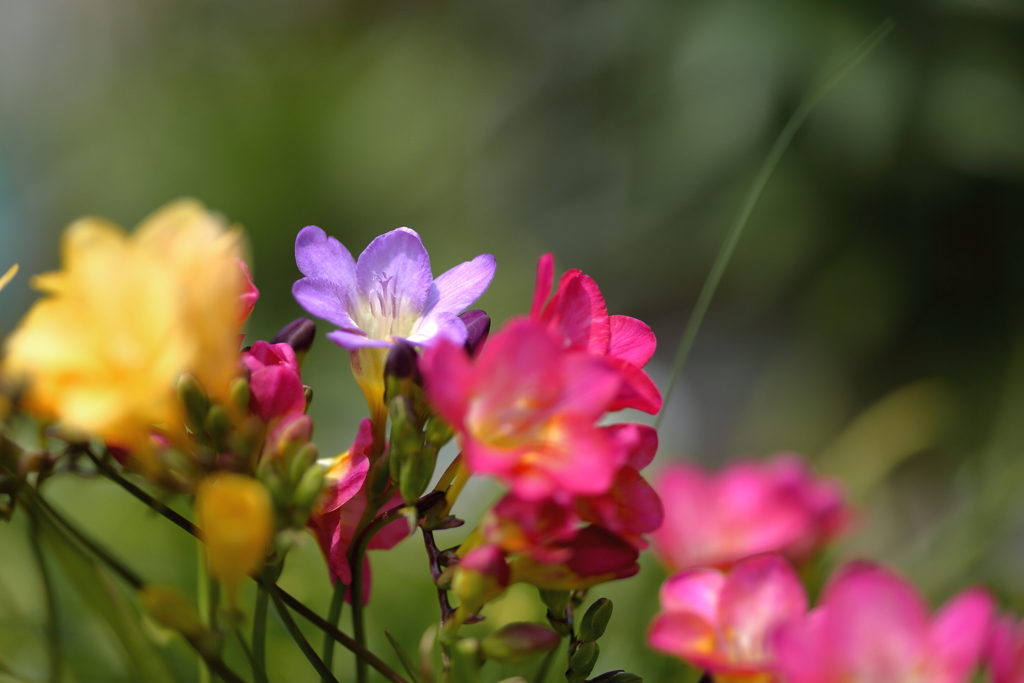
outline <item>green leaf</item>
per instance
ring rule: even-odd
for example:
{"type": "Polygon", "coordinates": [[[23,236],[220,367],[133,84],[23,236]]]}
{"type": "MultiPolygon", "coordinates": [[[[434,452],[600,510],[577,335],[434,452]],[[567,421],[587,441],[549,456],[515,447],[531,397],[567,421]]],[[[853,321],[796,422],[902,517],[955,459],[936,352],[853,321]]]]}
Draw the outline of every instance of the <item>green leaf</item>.
{"type": "Polygon", "coordinates": [[[424,679],[414,661],[389,632],[385,631],[385,635],[391,644],[400,660],[405,670],[414,683],[424,683],[424,679]]]}
{"type": "Polygon", "coordinates": [[[40,534],[60,566],[86,604],[106,622],[122,647],[125,658],[135,680],[157,683],[177,683],[160,649],[148,638],[139,611],[92,558],[43,512],[37,504],[32,512],[38,517],[40,534]]]}

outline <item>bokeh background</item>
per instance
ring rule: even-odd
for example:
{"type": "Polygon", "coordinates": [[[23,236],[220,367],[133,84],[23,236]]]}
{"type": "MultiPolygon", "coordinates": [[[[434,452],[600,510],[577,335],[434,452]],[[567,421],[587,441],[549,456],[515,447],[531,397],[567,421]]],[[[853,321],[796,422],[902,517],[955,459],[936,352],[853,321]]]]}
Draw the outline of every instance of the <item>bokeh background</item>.
{"type": "MultiPolygon", "coordinates": [[[[844,483],[860,510],[856,533],[833,554],[879,558],[911,576],[934,602],[973,581],[986,583],[1008,606],[1024,606],[1024,6],[1015,0],[854,1],[658,0],[451,0],[447,2],[272,0],[1,0],[0,5],[0,268],[19,261],[23,272],[0,296],[0,326],[9,331],[34,299],[25,276],[56,267],[60,230],[80,214],[102,215],[129,227],[175,196],[195,196],[247,228],[261,299],[249,324],[250,339],[266,338],[302,312],[292,299],[294,235],[303,226],[316,223],[358,253],[373,236],[404,224],[421,232],[438,273],[483,251],[497,255],[498,277],[480,303],[498,322],[528,309],[537,256],[553,250],[559,268],[580,267],[600,283],[612,312],[643,318],[658,334],[660,349],[649,370],[663,388],[672,354],[712,260],[767,150],[800,99],[887,16],[896,18],[897,29],[818,105],[780,164],[735,253],[668,411],[657,464],[687,457],[714,466],[731,457],[795,449],[844,483]]],[[[195,548],[185,536],[103,481],[52,481],[47,495],[151,578],[195,590],[195,548]]],[[[30,681],[44,678],[43,603],[21,516],[0,528],[0,656],[30,681]]],[[[436,616],[422,547],[409,541],[375,562],[370,627],[374,649],[395,661],[381,633],[385,627],[411,650],[436,616]]],[[[663,572],[649,557],[640,576],[593,591],[613,597],[617,609],[599,667],[629,669],[654,682],[683,680],[684,667],[642,646],[663,572]]],[[[316,440],[326,454],[346,448],[365,409],[342,352],[320,338],[304,371],[315,391],[316,440]]],[[[131,676],[103,624],[91,615],[65,576],[58,584],[71,681],[128,681],[131,676]]],[[[283,584],[324,610],[330,591],[322,560],[311,542],[291,556],[283,584]]],[[[311,681],[304,659],[276,622],[271,624],[272,681],[311,681]]],[[[489,626],[543,615],[534,593],[520,588],[486,611],[489,626]]],[[[180,642],[165,643],[180,679],[194,679],[194,663],[180,642]]],[[[470,520],[495,492],[483,484],[460,505],[470,520]]],[[[352,679],[350,661],[343,653],[337,667],[343,681],[352,679]]],[[[488,681],[507,675],[489,664],[488,681]]]]}

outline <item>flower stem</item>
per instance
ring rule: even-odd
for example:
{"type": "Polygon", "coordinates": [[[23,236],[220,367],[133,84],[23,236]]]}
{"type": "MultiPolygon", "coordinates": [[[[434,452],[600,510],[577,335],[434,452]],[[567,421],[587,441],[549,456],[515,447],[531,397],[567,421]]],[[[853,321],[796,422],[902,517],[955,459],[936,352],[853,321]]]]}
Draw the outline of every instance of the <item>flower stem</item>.
{"type": "MultiPolygon", "coordinates": [[[[214,585],[209,575],[207,567],[205,548],[201,542],[197,541],[197,601],[199,609],[200,624],[212,631],[216,629],[213,624],[213,614],[216,608],[214,604],[214,585]]],[[[212,674],[203,657],[199,657],[199,683],[212,683],[212,674]]]]}
{"type": "Polygon", "coordinates": [[[268,591],[262,585],[258,583],[254,610],[252,638],[253,668],[253,675],[256,683],[268,683],[266,668],[266,631],[269,597],[268,591]]]}
{"type": "MultiPolygon", "coordinates": [[[[339,623],[346,593],[348,587],[339,581],[335,585],[328,615],[328,622],[335,626],[339,623]]],[[[334,649],[335,641],[329,634],[325,633],[323,644],[323,660],[328,669],[332,669],[333,663],[334,649]]],[[[322,679],[321,683],[327,683],[322,679]]]]}
{"type": "Polygon", "coordinates": [[[548,651],[534,675],[533,679],[533,683],[545,683],[551,666],[555,658],[559,648],[556,647],[548,651]]]}
{"type": "MultiPolygon", "coordinates": [[[[321,617],[299,600],[263,577],[253,576],[254,580],[268,592],[272,587],[276,589],[285,603],[319,629],[329,635],[338,643],[355,654],[357,658],[363,658],[375,669],[393,683],[409,683],[382,660],[339,629],[321,617]]],[[[109,477],[136,498],[180,528],[194,536],[199,537],[199,529],[188,520],[125,479],[110,466],[101,469],[109,477]]],[[[397,507],[386,512],[390,521],[398,517],[397,511],[402,508],[397,507]]],[[[437,501],[428,494],[420,500],[429,501],[431,505],[437,501]]],[[[90,453],[94,461],[100,460],[90,453]]],[[[239,680],[236,676],[229,683],[239,680]]]]}
{"type": "Polygon", "coordinates": [[[325,683],[338,683],[337,679],[316,653],[295,622],[283,601],[279,591],[276,586],[268,590],[273,600],[276,610],[289,633],[300,649],[325,683]]]}
{"type": "MultiPolygon", "coordinates": [[[[44,514],[58,527],[128,584],[135,590],[142,590],[146,584],[144,580],[126,565],[85,534],[48,504],[44,498],[31,488],[24,486],[19,494],[25,507],[32,510],[37,514],[44,514]]],[[[204,660],[209,669],[227,683],[245,683],[243,679],[227,666],[217,654],[209,652],[203,645],[186,634],[182,633],[188,643],[204,660]]]]}
{"type": "Polygon", "coordinates": [[[61,676],[62,647],[59,618],[52,575],[43,554],[40,536],[39,521],[35,515],[30,515],[30,544],[37,565],[44,590],[47,615],[46,630],[50,672],[49,679],[52,683],[59,683],[61,676]]]}
{"type": "Polygon", "coordinates": [[[707,277],[686,326],[672,365],[668,386],[664,394],[663,405],[653,425],[659,429],[674,388],[684,365],[714,294],[741,236],[758,201],[781,158],[804,121],[817,102],[872,50],[896,25],[890,17],[877,28],[821,83],[800,102],[776,140],[764,161],[745,199],[736,221],[727,235],[707,277]]]}

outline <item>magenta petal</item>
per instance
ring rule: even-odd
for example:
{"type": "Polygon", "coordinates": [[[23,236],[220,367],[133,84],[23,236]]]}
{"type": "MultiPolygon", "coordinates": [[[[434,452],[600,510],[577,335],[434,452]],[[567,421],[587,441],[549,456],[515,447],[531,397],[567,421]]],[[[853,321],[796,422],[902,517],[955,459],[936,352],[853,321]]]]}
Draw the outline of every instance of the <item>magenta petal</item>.
{"type": "Polygon", "coordinates": [[[603,428],[627,455],[626,464],[636,470],[641,471],[651,463],[657,451],[659,442],[657,430],[652,427],[635,423],[624,423],[607,426],[603,428]]]}
{"type": "Polygon", "coordinates": [[[389,348],[393,345],[392,342],[386,340],[370,339],[363,333],[352,332],[345,330],[337,330],[326,334],[327,338],[342,348],[349,350],[356,350],[362,348],[389,348]]]}
{"type": "Polygon", "coordinates": [[[296,281],[292,288],[293,295],[297,302],[310,314],[328,321],[344,329],[355,330],[359,328],[349,315],[348,310],[350,298],[353,294],[334,281],[307,277],[296,281]]]}
{"type": "Polygon", "coordinates": [[[315,226],[309,226],[302,229],[296,237],[295,250],[296,264],[303,275],[310,278],[328,280],[345,292],[356,292],[356,264],[348,250],[335,238],[327,236],[323,230],[315,226]]]}
{"type": "Polygon", "coordinates": [[[567,565],[573,572],[582,575],[595,575],[613,572],[618,573],[633,567],[638,559],[638,550],[619,537],[597,526],[589,526],[580,530],[568,544],[573,553],[567,565]]]}
{"type": "Polygon", "coordinates": [[[661,408],[663,401],[659,390],[647,374],[640,367],[620,359],[610,357],[606,359],[610,365],[616,368],[622,380],[622,386],[613,403],[609,406],[609,410],[619,410],[627,408],[632,408],[650,414],[656,414],[661,408]]]}
{"type": "Polygon", "coordinates": [[[531,310],[531,317],[535,318],[539,318],[544,305],[550,296],[553,285],[554,271],[554,258],[552,253],[546,253],[539,258],[536,279],[535,290],[531,310]]]}
{"type": "Polygon", "coordinates": [[[671,577],[662,585],[660,593],[661,607],[668,612],[687,612],[696,614],[709,623],[718,623],[719,596],[726,580],[725,575],[719,570],[707,568],[699,568],[682,572],[671,577]]]}
{"type": "Polygon", "coordinates": [[[771,631],[779,624],[787,620],[802,616],[807,610],[807,598],[802,584],[794,569],[779,555],[764,555],[740,562],[729,574],[720,594],[719,624],[741,651],[734,653],[735,658],[746,664],[764,663],[767,659],[767,639],[771,631]]]}
{"type": "Polygon", "coordinates": [[[483,254],[470,261],[465,262],[447,271],[434,280],[424,306],[424,315],[435,313],[447,313],[458,315],[476,301],[485,291],[493,279],[496,268],[495,258],[489,254],[483,254]]]}
{"type": "Polygon", "coordinates": [[[387,282],[387,296],[395,295],[398,305],[408,313],[419,315],[422,311],[429,291],[433,282],[429,256],[419,236],[415,231],[403,227],[381,235],[374,239],[360,255],[356,264],[356,277],[359,291],[369,300],[371,293],[383,293],[384,282],[387,282]]]}
{"type": "Polygon", "coordinates": [[[250,410],[265,421],[293,413],[302,413],[305,409],[305,392],[299,376],[291,367],[281,364],[265,366],[252,374],[250,380],[250,410]]]}
{"type": "Polygon", "coordinates": [[[610,317],[611,336],[608,353],[610,356],[627,361],[639,367],[643,367],[653,355],[656,349],[656,338],[648,325],[639,320],[624,315],[615,315],[610,317]]]}
{"type": "Polygon", "coordinates": [[[473,389],[473,369],[469,359],[462,347],[446,340],[427,348],[420,359],[419,366],[424,378],[425,389],[432,406],[440,416],[456,428],[461,427],[464,416],[467,410],[467,397],[473,389]]]}
{"type": "MultiPolygon", "coordinates": [[[[368,549],[381,550],[388,550],[392,548],[409,535],[409,524],[407,519],[403,517],[399,517],[395,521],[388,524],[378,531],[370,541],[368,545],[368,549]]],[[[382,508],[386,510],[397,506],[403,504],[403,500],[400,494],[396,493],[382,508]]]]}
{"type": "Polygon", "coordinates": [[[829,620],[827,636],[837,665],[857,679],[875,681],[900,681],[912,678],[911,673],[927,656],[929,629],[926,603],[909,583],[876,565],[858,561],[842,568],[826,590],[823,603],[835,616],[829,620]]]}
{"type": "Polygon", "coordinates": [[[810,612],[806,616],[781,624],[770,637],[775,664],[775,669],[787,683],[831,683],[845,680],[843,672],[837,672],[830,658],[830,644],[826,631],[830,615],[826,609],[819,608],[810,612]]]}
{"type": "Polygon", "coordinates": [[[565,388],[557,407],[558,411],[588,417],[595,420],[604,414],[621,388],[621,379],[603,358],[584,352],[574,352],[563,356],[561,371],[565,388]]]}
{"type": "Polygon", "coordinates": [[[661,501],[657,493],[635,469],[627,466],[619,469],[611,488],[606,494],[586,499],[581,515],[584,519],[597,523],[615,533],[630,536],[636,536],[656,531],[663,523],[664,513],[661,501]]]}
{"type": "Polygon", "coordinates": [[[982,589],[974,588],[962,592],[945,605],[936,616],[932,625],[930,661],[940,665],[947,680],[964,680],[977,663],[985,646],[993,619],[994,605],[991,596],[982,589]]]}

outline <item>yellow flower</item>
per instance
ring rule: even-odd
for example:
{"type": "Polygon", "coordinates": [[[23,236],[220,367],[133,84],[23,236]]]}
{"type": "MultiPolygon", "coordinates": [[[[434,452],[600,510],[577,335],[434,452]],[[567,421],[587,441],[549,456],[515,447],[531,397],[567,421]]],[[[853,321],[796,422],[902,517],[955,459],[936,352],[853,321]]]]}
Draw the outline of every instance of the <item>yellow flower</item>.
{"type": "Polygon", "coordinates": [[[144,457],[154,424],[180,434],[182,419],[174,391],[175,382],[182,372],[194,373],[212,397],[227,400],[230,381],[238,372],[237,306],[245,282],[236,261],[240,254],[241,230],[230,227],[196,201],[181,200],[164,207],[142,222],[135,232],[128,236],[118,227],[98,218],[83,218],[70,225],[62,239],[62,270],[33,277],[31,284],[44,293],[8,340],[5,372],[26,384],[26,405],[41,416],[129,448],[144,457]]]}
{"type": "Polygon", "coordinates": [[[196,519],[201,532],[201,537],[207,547],[207,555],[211,574],[224,583],[232,603],[238,583],[247,576],[257,571],[263,565],[274,530],[271,498],[266,489],[258,480],[242,475],[230,473],[217,473],[201,482],[196,493],[196,519]]]}

